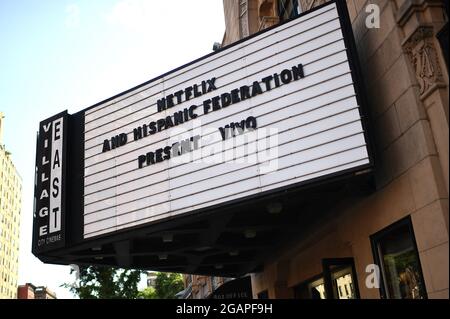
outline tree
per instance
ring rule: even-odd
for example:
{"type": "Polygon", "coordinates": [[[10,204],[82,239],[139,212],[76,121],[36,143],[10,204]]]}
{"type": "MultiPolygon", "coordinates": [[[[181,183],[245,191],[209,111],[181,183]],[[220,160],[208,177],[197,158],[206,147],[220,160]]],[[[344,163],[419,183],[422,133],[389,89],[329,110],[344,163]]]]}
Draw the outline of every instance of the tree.
{"type": "Polygon", "coordinates": [[[149,287],[139,293],[139,298],[150,299],[176,299],[176,294],[184,289],[182,277],[180,274],[172,273],[163,273],[157,273],[155,284],[155,288],[149,287]]]}
{"type": "MultiPolygon", "coordinates": [[[[62,286],[69,289],[81,299],[134,299],[138,298],[138,285],[142,271],[138,270],[127,270],[101,266],[79,266],[79,277],[74,284],[70,284],[65,283],[62,286]]],[[[71,273],[74,272],[72,268],[71,273]]]]}
{"type": "Polygon", "coordinates": [[[139,291],[138,298],[143,299],[158,299],[157,294],[156,296],[156,291],[154,287],[148,287],[141,291],[139,291]]]}

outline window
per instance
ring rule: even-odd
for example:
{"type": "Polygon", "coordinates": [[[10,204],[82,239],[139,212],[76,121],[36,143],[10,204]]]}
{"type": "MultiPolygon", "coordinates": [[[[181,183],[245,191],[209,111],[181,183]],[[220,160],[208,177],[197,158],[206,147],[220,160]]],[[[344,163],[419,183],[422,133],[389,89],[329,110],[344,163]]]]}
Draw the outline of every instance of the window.
{"type": "Polygon", "coordinates": [[[325,287],[324,283],[324,279],[322,275],[320,275],[299,285],[294,288],[294,294],[296,299],[326,299],[325,287]]]}
{"type": "Polygon", "coordinates": [[[284,21],[297,17],[300,13],[301,12],[298,0],[279,0],[278,3],[278,13],[280,20],[280,21],[284,21]]]}
{"type": "Polygon", "coordinates": [[[294,294],[296,299],[359,299],[359,292],[357,288],[357,281],[353,258],[349,257],[350,258],[326,258],[322,260],[323,273],[302,283],[294,288],[294,294]]]}
{"type": "Polygon", "coordinates": [[[413,232],[411,221],[409,217],[394,224],[371,237],[374,256],[374,260],[380,268],[381,281],[380,286],[381,298],[398,299],[422,299],[427,298],[421,267],[413,232]]]}

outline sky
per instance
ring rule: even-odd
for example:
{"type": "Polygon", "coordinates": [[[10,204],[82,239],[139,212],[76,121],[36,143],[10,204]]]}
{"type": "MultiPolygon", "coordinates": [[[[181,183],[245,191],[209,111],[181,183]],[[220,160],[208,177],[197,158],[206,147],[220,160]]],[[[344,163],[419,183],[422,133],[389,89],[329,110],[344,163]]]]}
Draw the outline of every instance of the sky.
{"type": "Polygon", "coordinates": [[[0,110],[5,116],[3,143],[12,154],[13,161],[23,181],[21,229],[20,234],[19,285],[29,282],[35,285],[43,285],[56,292],[58,298],[73,298],[73,294],[59,285],[73,282],[75,278],[70,273],[70,267],[44,264],[31,254],[35,140],[39,122],[66,109],[72,114],[141,83],[211,52],[214,42],[221,42],[225,30],[222,0],[181,0],[161,1],[139,0],[82,0],[78,1],[52,0],[0,0],[0,110]]]}

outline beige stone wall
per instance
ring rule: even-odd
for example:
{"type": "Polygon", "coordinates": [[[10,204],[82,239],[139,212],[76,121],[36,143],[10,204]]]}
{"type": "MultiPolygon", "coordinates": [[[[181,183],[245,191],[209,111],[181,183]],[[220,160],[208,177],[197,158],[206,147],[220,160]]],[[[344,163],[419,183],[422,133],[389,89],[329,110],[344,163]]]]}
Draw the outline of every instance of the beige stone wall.
{"type": "Polygon", "coordinates": [[[260,28],[260,21],[259,12],[262,0],[223,0],[225,23],[226,29],[222,43],[222,46],[226,46],[243,38],[258,32],[260,28]]]}
{"type": "Polygon", "coordinates": [[[284,253],[277,261],[267,264],[263,273],[252,275],[254,297],[263,290],[268,290],[270,298],[288,298],[292,296],[292,287],[321,273],[321,258],[354,257],[361,298],[379,298],[378,289],[369,289],[365,287],[366,265],[374,263],[369,236],[407,216],[411,216],[427,291],[429,298],[449,298],[448,189],[448,75],[439,46],[433,35],[443,25],[442,4],[438,1],[415,1],[416,6],[410,7],[412,1],[392,0],[365,1],[361,0],[347,0],[364,77],[377,158],[376,192],[365,198],[347,199],[335,213],[336,218],[315,229],[308,240],[301,242],[284,253]],[[381,9],[381,29],[368,29],[365,25],[366,15],[365,8],[368,3],[376,3],[381,9]],[[425,54],[434,54],[438,58],[428,61],[434,71],[432,75],[421,72],[427,57],[423,57],[423,43],[427,44],[425,54]],[[431,26],[431,34],[417,31],[422,25],[431,26]]]}
{"type": "Polygon", "coordinates": [[[240,39],[239,22],[239,0],[223,0],[224,13],[225,19],[225,25],[226,29],[222,45],[225,46],[232,43],[237,41],[240,39]]]}

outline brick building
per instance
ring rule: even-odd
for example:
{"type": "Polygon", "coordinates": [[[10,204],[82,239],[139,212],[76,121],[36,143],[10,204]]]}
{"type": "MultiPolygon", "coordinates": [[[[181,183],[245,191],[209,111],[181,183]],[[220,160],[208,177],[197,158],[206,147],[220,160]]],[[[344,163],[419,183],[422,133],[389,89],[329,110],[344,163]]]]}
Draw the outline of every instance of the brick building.
{"type": "Polygon", "coordinates": [[[21,285],[18,288],[18,294],[17,292],[18,299],[57,299],[57,298],[55,293],[44,286],[36,286],[30,283],[25,283],[27,284],[21,285]]]}

